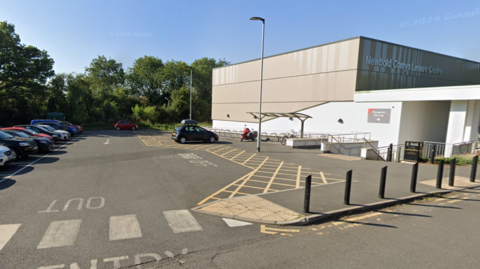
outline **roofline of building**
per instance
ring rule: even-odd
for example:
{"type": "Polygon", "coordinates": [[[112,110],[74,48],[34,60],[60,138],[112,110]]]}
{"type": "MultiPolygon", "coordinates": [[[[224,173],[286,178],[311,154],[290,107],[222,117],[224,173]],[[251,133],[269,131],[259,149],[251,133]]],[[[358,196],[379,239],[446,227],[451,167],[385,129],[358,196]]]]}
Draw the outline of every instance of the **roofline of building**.
{"type": "MultiPolygon", "coordinates": [[[[480,62],[477,62],[463,58],[448,55],[431,51],[416,48],[409,46],[399,44],[381,40],[373,38],[362,36],[358,36],[350,38],[349,38],[336,41],[332,42],[325,43],[318,45],[308,47],[291,51],[285,52],[264,57],[264,59],[270,58],[282,55],[301,51],[333,44],[356,39],[366,39],[380,42],[392,45],[401,46],[407,48],[421,51],[434,54],[451,58],[469,62],[477,64],[480,64],[480,62]]],[[[257,58],[255,59],[249,60],[232,64],[230,65],[212,68],[214,69],[212,70],[217,69],[224,68],[236,65],[238,65],[250,62],[261,60],[261,58],[257,58]]]]}

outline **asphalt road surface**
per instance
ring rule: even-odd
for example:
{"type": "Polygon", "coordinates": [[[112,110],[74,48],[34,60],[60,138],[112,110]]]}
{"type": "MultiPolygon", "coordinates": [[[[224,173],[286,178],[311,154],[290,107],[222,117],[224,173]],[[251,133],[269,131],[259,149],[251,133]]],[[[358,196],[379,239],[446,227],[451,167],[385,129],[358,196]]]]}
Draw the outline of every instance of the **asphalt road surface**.
{"type": "Polygon", "coordinates": [[[249,172],[248,169],[206,152],[164,147],[149,147],[132,131],[92,131],[63,144],[48,156],[36,155],[1,169],[0,177],[0,268],[116,268],[192,252],[227,244],[268,236],[260,231],[260,226],[247,223],[227,222],[221,218],[195,213],[189,210],[202,200],[227,184],[249,172]]]}
{"type": "MultiPolygon", "coordinates": [[[[478,268],[477,252],[480,196],[477,190],[469,190],[452,197],[432,199],[424,203],[397,207],[348,218],[339,221],[303,227],[281,227],[230,221],[189,211],[206,199],[222,199],[216,193],[227,185],[252,171],[247,166],[256,162],[266,165],[267,161],[256,160],[250,152],[255,152],[255,143],[242,143],[239,150],[227,148],[233,141],[223,141],[213,144],[196,143],[185,146],[172,143],[167,134],[148,137],[148,132],[113,131],[92,131],[58,147],[50,154],[33,156],[0,170],[0,268],[76,269],[121,268],[349,268],[478,268]]],[[[260,184],[256,188],[263,192],[265,187],[260,184]]],[[[228,190],[224,190],[221,195],[229,195],[228,190]]]]}

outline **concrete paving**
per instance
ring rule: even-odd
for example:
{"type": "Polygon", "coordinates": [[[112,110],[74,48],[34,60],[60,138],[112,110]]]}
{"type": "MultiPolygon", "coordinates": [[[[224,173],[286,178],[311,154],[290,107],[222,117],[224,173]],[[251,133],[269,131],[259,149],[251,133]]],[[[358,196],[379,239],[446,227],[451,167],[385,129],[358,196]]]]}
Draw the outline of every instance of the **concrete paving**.
{"type": "MultiPolygon", "coordinates": [[[[354,214],[389,206],[400,203],[404,203],[427,196],[448,192],[455,190],[480,186],[480,184],[469,182],[471,166],[457,166],[455,174],[455,187],[448,187],[450,165],[445,165],[441,189],[435,188],[438,169],[438,165],[420,164],[418,174],[416,192],[411,194],[410,188],[413,163],[392,163],[380,161],[363,160],[359,158],[329,154],[320,154],[319,149],[294,149],[274,143],[262,143],[262,155],[280,159],[301,165],[318,168],[338,177],[343,175],[344,179],[348,170],[353,170],[353,180],[351,190],[350,205],[344,204],[345,181],[335,181],[328,184],[321,184],[320,179],[316,179],[318,184],[311,188],[310,209],[308,213],[304,212],[304,203],[305,191],[304,187],[253,195],[263,200],[247,205],[241,203],[251,199],[234,197],[212,202],[192,209],[197,212],[265,224],[296,225],[308,224],[328,220],[349,214],[354,214]],[[385,194],[384,198],[379,198],[380,176],[382,167],[387,167],[387,176],[385,194]],[[226,211],[227,206],[238,208],[238,210],[226,211]],[[273,218],[266,218],[265,215],[277,216],[273,218]],[[283,212],[277,209],[283,207],[283,212]]],[[[240,143],[232,141],[236,147],[250,148],[255,147],[254,143],[240,143]]]]}

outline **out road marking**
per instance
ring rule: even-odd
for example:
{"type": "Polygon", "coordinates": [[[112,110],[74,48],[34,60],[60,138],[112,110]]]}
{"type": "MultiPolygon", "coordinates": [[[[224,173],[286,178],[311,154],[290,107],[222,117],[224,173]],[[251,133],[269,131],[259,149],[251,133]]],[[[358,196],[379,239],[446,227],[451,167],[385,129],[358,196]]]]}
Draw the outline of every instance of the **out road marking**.
{"type": "Polygon", "coordinates": [[[109,139],[107,139],[107,141],[103,144],[108,145],[109,143],[109,139]]]}

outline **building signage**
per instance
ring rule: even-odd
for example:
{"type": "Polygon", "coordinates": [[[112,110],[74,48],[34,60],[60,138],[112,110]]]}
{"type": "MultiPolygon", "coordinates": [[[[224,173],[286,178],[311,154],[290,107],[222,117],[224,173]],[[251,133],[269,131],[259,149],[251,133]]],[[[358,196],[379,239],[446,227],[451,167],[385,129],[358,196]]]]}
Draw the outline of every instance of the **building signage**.
{"type": "Polygon", "coordinates": [[[407,161],[411,161],[416,162],[420,160],[420,155],[423,150],[423,142],[407,141],[406,140],[405,145],[404,160],[407,161]]]}
{"type": "Polygon", "coordinates": [[[390,123],[390,121],[391,109],[368,109],[368,117],[367,122],[370,123],[390,123]]]}
{"type": "Polygon", "coordinates": [[[443,69],[441,68],[430,65],[423,65],[414,63],[402,62],[395,59],[383,58],[379,57],[375,58],[369,55],[366,55],[366,64],[371,66],[386,67],[394,69],[402,70],[405,72],[411,71],[414,72],[425,73],[437,75],[443,75],[443,69]]]}

